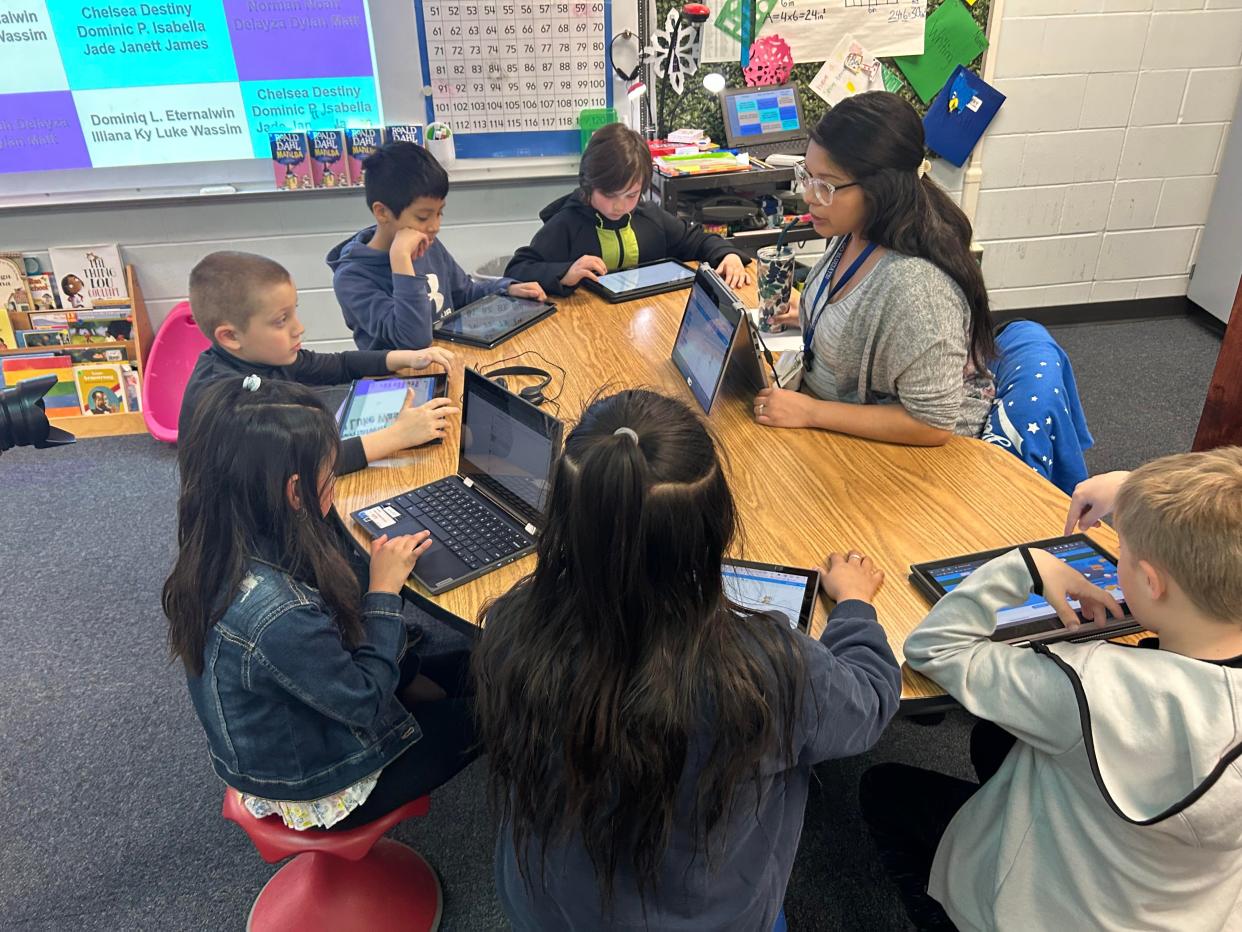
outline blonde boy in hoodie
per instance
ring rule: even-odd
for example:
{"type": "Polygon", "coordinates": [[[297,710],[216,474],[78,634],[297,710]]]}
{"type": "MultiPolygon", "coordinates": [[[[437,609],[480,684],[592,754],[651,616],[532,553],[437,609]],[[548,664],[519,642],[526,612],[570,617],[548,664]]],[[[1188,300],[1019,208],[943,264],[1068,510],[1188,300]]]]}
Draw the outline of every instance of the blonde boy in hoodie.
{"type": "Polygon", "coordinates": [[[938,604],[905,643],[905,659],[981,719],[996,723],[1016,738],[1013,748],[982,786],[898,764],[881,765],[864,775],[861,800],[883,858],[898,882],[912,917],[921,928],[946,927],[946,916],[961,930],[1242,930],[1242,551],[1242,447],[1159,458],[1134,472],[1089,479],[1076,490],[1068,524],[1089,527],[1112,510],[1120,539],[1119,582],[1133,616],[1157,635],[1136,647],[1100,641],[1020,648],[990,641],[998,608],[1021,604],[1033,590],[1047,598],[1067,624],[1080,623],[1066,600],[1079,600],[1089,621],[1121,612],[1114,599],[1047,552],[1017,550],[989,562],[938,604]],[[896,830],[911,799],[919,802],[905,838],[926,840],[934,822],[944,820],[922,903],[911,872],[918,859],[896,830]],[[933,817],[937,795],[945,804],[933,817]]]}

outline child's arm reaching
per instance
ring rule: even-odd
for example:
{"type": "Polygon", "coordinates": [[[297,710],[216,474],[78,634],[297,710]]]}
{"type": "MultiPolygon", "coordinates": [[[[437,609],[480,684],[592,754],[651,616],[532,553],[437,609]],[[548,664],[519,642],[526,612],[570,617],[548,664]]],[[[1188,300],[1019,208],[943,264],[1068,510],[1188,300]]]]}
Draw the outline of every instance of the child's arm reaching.
{"type": "Polygon", "coordinates": [[[699,224],[690,224],[660,207],[657,212],[663,225],[669,258],[687,261],[700,261],[707,262],[720,273],[730,287],[737,287],[750,283],[750,277],[743,267],[751,261],[751,257],[744,251],[731,245],[718,235],[707,233],[699,224]]]}
{"type": "MultiPolygon", "coordinates": [[[[987,562],[934,606],[929,614],[905,642],[905,658],[912,668],[934,680],[974,715],[996,723],[1022,741],[1048,753],[1059,754],[1074,746],[1082,737],[1077,703],[1071,685],[1057,666],[1031,650],[992,641],[998,609],[1022,605],[1038,584],[1019,549],[987,562]]],[[[1082,599],[1087,617],[1101,617],[1105,611],[1121,614],[1115,601],[1056,558],[1042,551],[1030,551],[1044,583],[1045,595],[1067,624],[1079,623],[1065,600],[1067,593],[1082,599]]]]}

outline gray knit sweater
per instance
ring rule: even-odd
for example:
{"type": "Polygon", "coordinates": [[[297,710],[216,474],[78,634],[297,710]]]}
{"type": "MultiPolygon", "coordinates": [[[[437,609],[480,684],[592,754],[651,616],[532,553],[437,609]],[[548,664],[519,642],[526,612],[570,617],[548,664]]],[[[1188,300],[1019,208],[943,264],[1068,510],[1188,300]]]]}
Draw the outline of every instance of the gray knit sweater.
{"type": "MultiPolygon", "coordinates": [[[[803,376],[803,390],[820,399],[856,403],[901,403],[912,417],[931,426],[974,437],[980,436],[996,390],[990,373],[968,365],[970,308],[960,288],[948,275],[926,260],[889,251],[882,255],[870,272],[843,298],[821,310],[814,338],[815,366],[803,376]]],[[[808,277],[801,310],[804,329],[833,250],[829,249],[808,277]]],[[[827,288],[819,300],[826,300],[827,288]]]]}

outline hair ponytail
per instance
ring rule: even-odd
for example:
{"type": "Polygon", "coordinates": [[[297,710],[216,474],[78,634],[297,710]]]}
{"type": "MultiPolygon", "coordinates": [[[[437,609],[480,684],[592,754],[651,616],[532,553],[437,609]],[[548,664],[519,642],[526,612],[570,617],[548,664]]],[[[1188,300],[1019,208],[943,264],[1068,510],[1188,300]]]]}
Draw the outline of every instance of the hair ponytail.
{"type": "Polygon", "coordinates": [[[997,355],[987,292],[981,269],[970,252],[973,231],[969,220],[959,206],[927,175],[919,177],[918,170],[924,158],[924,129],[916,111],[898,95],[883,91],[865,93],[848,98],[829,111],[812,130],[811,140],[826,150],[833,161],[858,182],[867,206],[867,222],[863,232],[866,239],[899,253],[922,258],[934,264],[959,286],[970,308],[970,360],[982,369],[997,355]]]}
{"type": "Polygon", "coordinates": [[[686,818],[681,793],[692,743],[710,726],[714,741],[696,760],[691,812],[696,848],[711,865],[723,840],[716,830],[745,786],[761,793],[760,761],[774,754],[793,761],[793,724],[801,706],[805,670],[796,635],[786,625],[738,609],[725,599],[720,562],[735,537],[734,506],[712,437],[684,403],[637,389],[594,401],[568,437],[552,483],[534,572],[486,610],[487,623],[473,659],[477,689],[476,714],[490,769],[489,798],[500,818],[510,825],[520,872],[531,880],[530,861],[573,836],[579,839],[591,860],[605,911],[610,905],[619,868],[635,879],[641,896],[654,889],[676,818],[686,818]]]}

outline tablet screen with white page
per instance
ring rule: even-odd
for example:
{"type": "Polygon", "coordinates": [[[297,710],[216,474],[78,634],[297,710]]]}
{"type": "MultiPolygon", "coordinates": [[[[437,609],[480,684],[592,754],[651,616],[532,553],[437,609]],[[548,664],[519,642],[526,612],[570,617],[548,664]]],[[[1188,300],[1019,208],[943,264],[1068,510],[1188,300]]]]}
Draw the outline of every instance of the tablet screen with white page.
{"type": "Polygon", "coordinates": [[[667,261],[614,272],[601,276],[598,280],[599,285],[613,293],[623,293],[651,287],[675,283],[688,282],[694,278],[695,271],[677,262],[667,261]]]}
{"type": "Polygon", "coordinates": [[[775,613],[786,620],[793,629],[809,630],[819,579],[818,572],[812,570],[735,560],[725,560],[722,566],[725,594],[731,600],[755,611],[775,613]]]}

